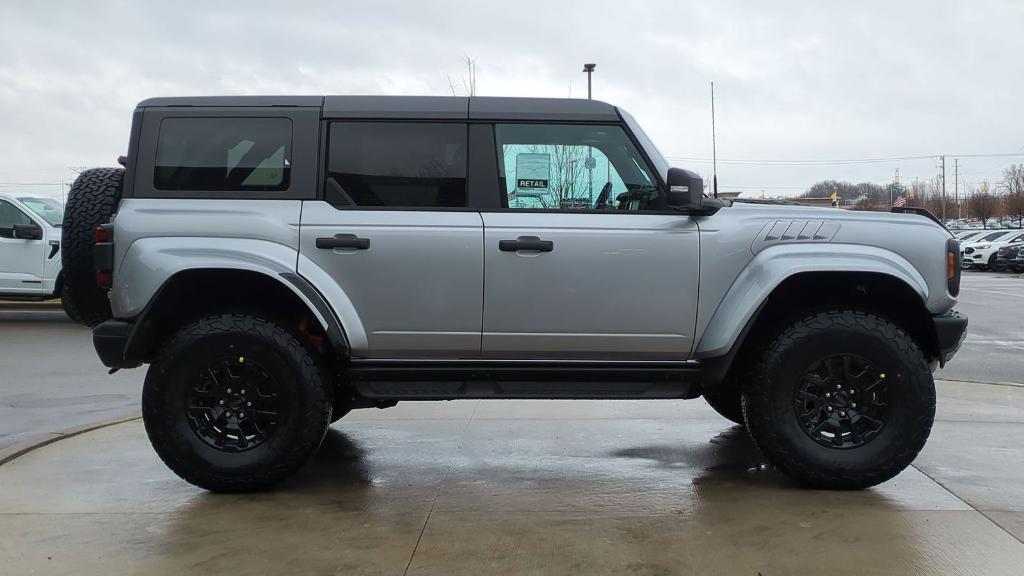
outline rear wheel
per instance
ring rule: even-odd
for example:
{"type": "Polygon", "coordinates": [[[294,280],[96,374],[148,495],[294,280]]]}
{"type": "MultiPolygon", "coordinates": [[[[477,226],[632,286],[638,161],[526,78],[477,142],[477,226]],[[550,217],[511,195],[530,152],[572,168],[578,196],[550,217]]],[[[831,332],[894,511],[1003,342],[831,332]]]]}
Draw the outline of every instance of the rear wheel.
{"type": "Polygon", "coordinates": [[[765,456],[781,471],[801,483],[818,488],[856,489],[871,486],[892,478],[911,463],[925,443],[933,423],[935,408],[935,391],[931,372],[917,344],[894,323],[872,314],[850,310],[835,310],[810,316],[790,324],[768,347],[743,392],[743,407],[748,430],[765,456]]]}
{"type": "Polygon", "coordinates": [[[164,347],[147,373],[143,394],[143,419],[153,448],[170,469],[190,483],[212,491],[237,492],[263,489],[293,474],[311,458],[319,446],[329,425],[333,400],[330,387],[322,380],[323,371],[313,355],[294,335],[270,321],[253,316],[225,314],[204,318],[180,330],[164,347]]]}

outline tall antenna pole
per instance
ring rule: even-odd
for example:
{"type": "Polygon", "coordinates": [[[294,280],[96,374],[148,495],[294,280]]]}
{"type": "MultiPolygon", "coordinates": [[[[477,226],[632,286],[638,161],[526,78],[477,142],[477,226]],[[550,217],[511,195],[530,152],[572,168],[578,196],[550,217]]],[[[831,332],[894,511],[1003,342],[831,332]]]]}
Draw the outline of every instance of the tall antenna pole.
{"type": "Polygon", "coordinates": [[[718,196],[717,169],[717,150],[716,139],[715,116],[714,91],[714,84],[712,80],[711,85],[711,105],[712,125],[713,147],[713,194],[716,199],[718,196]]]}
{"type": "Polygon", "coordinates": [[[958,185],[959,181],[958,176],[958,158],[954,160],[954,170],[955,174],[954,179],[954,185],[955,199],[957,206],[957,217],[958,221],[961,217],[961,207],[958,194],[958,185]]]}
{"type": "Polygon", "coordinates": [[[942,215],[943,225],[945,225],[946,217],[946,186],[945,157],[944,154],[941,158],[942,162],[942,209],[941,211],[942,215]]]}

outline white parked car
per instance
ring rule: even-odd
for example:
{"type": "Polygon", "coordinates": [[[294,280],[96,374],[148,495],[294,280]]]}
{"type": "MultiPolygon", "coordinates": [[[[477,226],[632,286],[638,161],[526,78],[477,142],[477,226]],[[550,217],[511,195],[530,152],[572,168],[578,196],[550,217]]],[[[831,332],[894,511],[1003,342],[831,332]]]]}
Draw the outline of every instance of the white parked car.
{"type": "Polygon", "coordinates": [[[60,297],[62,288],[61,275],[62,266],[60,252],[63,207],[57,199],[13,193],[0,193],[0,299],[45,300],[60,297]]]}
{"type": "Polygon", "coordinates": [[[1004,246],[1024,242],[1024,233],[1013,230],[1004,230],[987,233],[976,237],[970,241],[961,245],[961,259],[963,268],[971,268],[990,269],[994,268],[998,249],[1004,246]]]}

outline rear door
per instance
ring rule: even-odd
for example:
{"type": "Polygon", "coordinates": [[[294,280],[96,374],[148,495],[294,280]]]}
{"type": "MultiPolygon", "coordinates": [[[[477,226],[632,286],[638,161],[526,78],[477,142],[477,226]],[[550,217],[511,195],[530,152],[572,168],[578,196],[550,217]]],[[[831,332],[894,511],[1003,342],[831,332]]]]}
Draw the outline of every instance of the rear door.
{"type": "Polygon", "coordinates": [[[372,358],[474,358],[480,355],[483,267],[483,232],[480,214],[469,207],[467,179],[468,127],[465,122],[368,121],[334,121],[328,123],[323,200],[304,202],[301,220],[299,274],[314,280],[338,311],[347,330],[358,331],[360,337],[352,338],[353,356],[372,358]],[[315,279],[326,276],[326,286],[315,279]]]}
{"type": "Polygon", "coordinates": [[[14,237],[14,225],[38,224],[23,210],[8,200],[0,199],[0,293],[27,296],[41,295],[43,291],[42,277],[47,247],[45,240],[29,240],[14,237]]]}
{"type": "Polygon", "coordinates": [[[621,125],[516,123],[495,125],[497,152],[507,208],[483,212],[485,275],[483,356],[495,358],[540,358],[610,360],[685,360],[691,352],[696,314],[699,255],[698,227],[690,216],[662,209],[664,192],[653,171],[621,125]]]}

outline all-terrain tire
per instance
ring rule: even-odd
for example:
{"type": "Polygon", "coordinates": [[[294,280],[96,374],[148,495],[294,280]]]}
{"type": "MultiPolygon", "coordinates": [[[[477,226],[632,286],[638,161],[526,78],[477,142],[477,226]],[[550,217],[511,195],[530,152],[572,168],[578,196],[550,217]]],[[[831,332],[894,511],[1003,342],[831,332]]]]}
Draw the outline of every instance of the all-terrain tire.
{"type": "MultiPolygon", "coordinates": [[[[743,411],[749,432],[764,455],[778,470],[809,487],[836,489],[861,489],[889,480],[910,465],[926,442],[934,420],[935,392],[932,374],[919,347],[909,335],[891,321],[870,313],[846,309],[837,309],[808,316],[790,324],[768,346],[743,390],[743,411]],[[875,382],[865,387],[884,393],[884,403],[873,396],[862,401],[861,412],[870,404],[886,411],[884,422],[864,443],[857,444],[857,438],[839,428],[830,436],[844,442],[852,438],[850,447],[836,447],[825,437],[825,443],[797,413],[806,409],[806,386],[809,368],[837,354],[852,355],[873,364],[873,373],[867,379],[875,382]]],[[[829,405],[821,408],[831,414],[851,410],[850,399],[844,396],[842,407],[829,405]]],[[[836,372],[855,372],[841,362],[836,372]]],[[[820,388],[832,388],[831,369],[827,384],[820,388]]],[[[826,414],[812,408],[803,413],[826,414]]]]}
{"type": "Polygon", "coordinates": [[[745,424],[742,407],[742,398],[741,387],[739,383],[731,379],[727,379],[719,384],[714,390],[706,391],[703,394],[705,401],[719,414],[725,418],[737,424],[741,425],[745,424]]]}
{"type": "MultiPolygon", "coordinates": [[[[244,314],[224,314],[206,317],[184,327],[164,345],[146,375],[142,398],[143,419],[148,436],[156,452],[170,469],[190,483],[214,492],[246,492],[264,489],[294,474],[315,454],[325,435],[331,419],[333,392],[322,364],[295,335],[271,321],[244,314]],[[224,391],[222,386],[215,393],[206,374],[210,366],[221,366],[230,362],[227,372],[232,377],[235,364],[242,375],[242,365],[257,366],[276,392],[271,422],[263,426],[264,435],[247,448],[229,439],[230,445],[215,445],[205,429],[197,432],[195,398],[198,389],[211,397],[209,405],[216,407],[224,391]]],[[[265,398],[256,388],[253,384],[248,398],[265,398]]],[[[202,407],[198,414],[210,414],[212,410],[202,407]]],[[[256,416],[257,407],[252,407],[249,418],[256,416]]],[[[222,425],[215,433],[228,428],[222,425]]]]}
{"type": "Polygon", "coordinates": [[[64,309],[72,320],[90,326],[94,326],[110,318],[112,314],[106,291],[96,286],[94,253],[95,231],[98,226],[109,221],[120,197],[124,178],[124,168],[99,168],[84,171],[78,177],[69,190],[62,227],[62,270],[65,278],[61,296],[64,309]]]}

